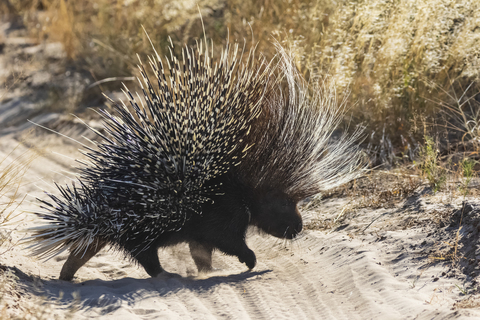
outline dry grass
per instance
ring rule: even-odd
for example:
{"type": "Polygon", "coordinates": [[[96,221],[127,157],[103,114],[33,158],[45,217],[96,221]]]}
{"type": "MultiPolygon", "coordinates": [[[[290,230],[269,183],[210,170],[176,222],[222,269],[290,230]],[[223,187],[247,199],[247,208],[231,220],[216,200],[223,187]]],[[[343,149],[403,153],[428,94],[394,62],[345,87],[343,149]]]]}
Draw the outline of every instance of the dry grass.
{"type": "Polygon", "coordinates": [[[4,268],[0,268],[0,319],[10,319],[11,314],[8,310],[12,303],[11,300],[12,293],[16,291],[16,287],[18,278],[11,271],[4,268]]]}
{"type": "Polygon", "coordinates": [[[324,195],[324,198],[337,197],[345,197],[357,199],[357,208],[371,208],[375,209],[383,207],[391,207],[413,194],[416,189],[423,184],[419,170],[414,170],[404,167],[389,171],[373,170],[366,174],[360,179],[355,180],[350,183],[331,191],[328,195],[324,195]]]}
{"type": "Polygon", "coordinates": [[[33,36],[50,41],[60,41],[71,59],[77,60],[97,78],[117,76],[130,76],[138,61],[136,54],[151,53],[152,49],[142,27],[146,29],[160,54],[169,54],[167,47],[171,38],[176,47],[178,55],[183,44],[195,45],[195,41],[203,38],[203,29],[199,11],[202,15],[206,33],[216,45],[224,44],[228,39],[242,43],[245,39],[246,51],[253,44],[258,44],[260,51],[269,57],[274,54],[271,34],[283,28],[286,21],[282,18],[289,16],[294,17],[298,7],[302,6],[301,1],[293,1],[287,4],[281,1],[224,1],[214,0],[192,1],[159,0],[141,1],[135,0],[113,1],[108,0],[92,1],[68,1],[62,0],[42,1],[41,11],[37,0],[10,0],[23,15],[25,22],[33,36]]]}
{"type": "MultiPolygon", "coordinates": [[[[62,302],[64,296],[62,292],[56,297],[48,297],[47,293],[42,289],[42,284],[39,279],[34,278],[32,283],[25,284],[25,280],[21,281],[15,274],[14,269],[10,268],[2,268],[0,272],[0,319],[33,320],[76,319],[76,314],[79,310],[81,305],[80,295],[76,292],[72,293],[72,298],[68,303],[62,302]]],[[[31,283],[31,279],[26,281],[31,283]]]]}
{"type": "Polygon", "coordinates": [[[413,194],[422,184],[421,176],[417,174],[417,171],[408,170],[407,167],[393,171],[372,171],[361,178],[333,190],[328,193],[315,197],[301,207],[302,212],[306,212],[311,211],[315,217],[318,210],[322,211],[323,205],[322,201],[331,198],[344,198],[349,200],[341,206],[336,214],[332,216],[324,216],[314,218],[303,226],[305,230],[325,230],[332,232],[336,228],[345,224],[351,224],[354,218],[358,218],[361,209],[366,208],[372,209],[385,208],[392,208],[413,194]]]}
{"type": "Polygon", "coordinates": [[[317,70],[321,74],[327,72],[332,75],[340,91],[350,87],[352,101],[358,102],[354,114],[359,120],[377,124],[373,127],[378,131],[385,125],[389,135],[396,145],[411,134],[417,132],[424,135],[422,121],[433,122],[433,116],[437,106],[432,100],[451,103],[451,98],[462,88],[466,88],[472,80],[476,84],[470,88],[478,93],[478,85],[480,57],[478,50],[480,37],[478,1],[444,1],[430,0],[412,1],[408,0],[394,1],[374,1],[353,1],[345,4],[329,16],[329,24],[324,36],[319,39],[313,52],[308,50],[310,46],[305,43],[299,46],[302,55],[310,70],[317,70]]]}
{"type": "MultiPolygon", "coordinates": [[[[31,164],[40,154],[37,150],[28,150],[16,157],[13,156],[21,145],[21,143],[2,159],[0,159],[0,256],[17,244],[12,241],[11,234],[15,229],[14,225],[10,225],[11,221],[20,214],[18,208],[24,198],[19,192],[22,182],[22,178],[31,164]]],[[[0,259],[0,319],[13,319],[11,307],[16,305],[16,301],[21,297],[17,290],[17,283],[18,279],[10,268],[3,267],[0,259]]],[[[33,315],[28,312],[24,312],[20,318],[25,319],[48,319],[48,317],[39,318],[36,316],[43,313],[35,311],[33,315]]],[[[31,309],[40,310],[38,304],[32,304],[31,309]]]]}
{"type": "Polygon", "coordinates": [[[9,159],[15,151],[20,145],[20,144],[3,159],[0,159],[0,247],[10,240],[10,233],[4,226],[17,215],[16,210],[23,200],[18,191],[21,185],[22,177],[28,169],[29,166],[38,154],[34,152],[27,151],[14,159],[9,159]]]}
{"type": "Polygon", "coordinates": [[[479,308],[480,306],[480,298],[479,298],[476,296],[471,295],[464,299],[457,301],[453,306],[454,309],[458,309],[475,308],[479,308]]]}
{"type": "Polygon", "coordinates": [[[17,210],[24,197],[19,194],[19,189],[21,185],[23,175],[25,174],[32,162],[40,154],[37,152],[32,150],[28,150],[20,155],[13,159],[9,159],[20,145],[20,144],[3,159],[0,159],[0,247],[10,240],[10,231],[6,231],[5,226],[9,221],[16,217],[18,213],[17,210]]]}
{"type": "MultiPolygon", "coordinates": [[[[452,115],[440,117],[437,112],[440,105],[456,107],[465,103],[458,97],[477,97],[480,66],[480,4],[477,0],[398,0],[372,0],[339,1],[327,0],[292,1],[270,0],[205,0],[197,2],[168,0],[73,1],[59,0],[9,0],[10,5],[22,15],[32,34],[40,39],[62,42],[69,57],[90,72],[95,81],[110,77],[130,76],[137,62],[136,53],[150,53],[151,49],[141,26],[143,25],[162,54],[168,54],[167,47],[169,35],[178,50],[186,43],[192,45],[204,36],[199,10],[202,15],[206,33],[216,45],[223,44],[228,40],[244,42],[247,48],[255,44],[260,52],[270,58],[274,53],[272,37],[282,41],[296,53],[299,66],[306,75],[326,77],[327,73],[336,84],[339,96],[349,94],[353,123],[365,123],[372,133],[371,141],[377,148],[372,149],[374,153],[389,153],[380,160],[386,162],[401,162],[403,155],[413,161],[416,143],[432,130],[432,125],[451,120],[452,115]]],[[[468,123],[467,131],[476,130],[476,125],[468,123]]]]}

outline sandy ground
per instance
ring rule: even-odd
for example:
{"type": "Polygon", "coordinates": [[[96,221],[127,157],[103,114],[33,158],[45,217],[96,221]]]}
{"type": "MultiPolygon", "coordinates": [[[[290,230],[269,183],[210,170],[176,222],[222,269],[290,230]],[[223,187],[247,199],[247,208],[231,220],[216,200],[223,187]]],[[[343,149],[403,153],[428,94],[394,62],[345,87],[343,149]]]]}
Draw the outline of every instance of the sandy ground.
{"type": "MultiPolygon", "coordinates": [[[[417,225],[407,228],[401,226],[406,216],[421,221],[425,211],[460,208],[460,202],[443,204],[439,196],[415,194],[390,209],[361,209],[353,216],[326,230],[305,230],[298,240],[285,242],[250,230],[247,244],[257,253],[258,265],[251,273],[235,258],[216,252],[214,256],[214,267],[220,269],[210,274],[198,274],[186,247],[181,245],[160,251],[160,260],[166,270],[182,276],[152,279],[140,268],[116,252],[104,250],[79,271],[73,283],[57,280],[62,264],[66,258],[65,253],[46,262],[28,256],[28,251],[17,245],[0,256],[0,264],[10,268],[19,278],[18,289],[21,295],[8,301],[18,313],[24,311],[22,304],[51,303],[51,312],[61,318],[77,307],[74,319],[97,317],[108,319],[155,319],[159,318],[186,319],[229,318],[249,319],[440,319],[480,317],[480,309],[454,309],[455,301],[464,299],[460,289],[465,286],[465,278],[461,272],[453,276],[448,275],[451,262],[433,263],[428,256],[441,256],[434,249],[438,241],[431,234],[435,228],[417,225]],[[412,201],[418,207],[409,207],[412,201]]],[[[62,170],[73,171],[65,164],[72,161],[55,153],[58,149],[72,157],[79,156],[74,145],[55,135],[46,134],[51,140],[50,153],[34,162],[24,182],[23,191],[30,195],[21,207],[25,211],[37,209],[34,196],[42,196],[42,188],[53,190],[48,184],[54,179],[62,184],[67,182],[62,170]]],[[[304,212],[306,226],[314,225],[314,221],[335,219],[344,208],[351,206],[351,198],[332,198],[317,203],[314,210],[304,212]]],[[[5,156],[4,150],[12,150],[18,142],[10,136],[3,136],[0,145],[0,157],[5,156]]],[[[18,231],[35,223],[34,217],[26,212],[15,225],[18,231]]],[[[480,202],[471,200],[473,211],[480,212],[480,202]]],[[[21,232],[13,232],[13,243],[23,236],[21,232]]],[[[43,134],[40,140],[47,140],[43,134]]]]}
{"type": "MultiPolygon", "coordinates": [[[[317,201],[302,211],[307,229],[295,241],[284,241],[250,230],[247,242],[257,255],[258,265],[250,272],[235,258],[215,252],[213,264],[217,271],[207,274],[198,274],[186,247],[182,245],[160,250],[160,260],[165,269],[180,276],[151,278],[139,267],[116,252],[103,250],[78,272],[73,282],[57,281],[66,253],[45,262],[29,256],[29,251],[17,243],[25,234],[21,231],[36,223],[34,216],[27,212],[39,209],[34,197],[43,197],[42,189],[53,191],[52,180],[63,184],[68,182],[75,158],[79,158],[78,145],[69,140],[37,128],[27,140],[28,144],[43,148],[45,155],[34,161],[22,184],[21,192],[29,194],[19,210],[22,214],[10,226],[12,242],[1,248],[0,261],[2,280],[1,317],[39,318],[166,319],[434,319],[480,318],[477,278],[480,268],[480,251],[477,247],[480,225],[480,201],[472,197],[463,198],[450,189],[434,195],[424,186],[415,187],[409,195],[381,205],[375,200],[383,195],[367,187],[361,196],[334,196],[317,201]],[[463,200],[468,204],[463,207],[463,216],[460,222],[463,200]]],[[[30,85],[0,92],[0,157],[12,159],[26,148],[22,145],[9,155],[32,125],[25,120],[32,119],[77,139],[89,132],[73,120],[54,113],[41,112],[41,106],[27,103],[37,89],[62,77],[58,74],[45,72],[45,66],[27,58],[29,68],[22,68],[23,80],[30,85]]],[[[9,77],[13,52],[29,50],[61,59],[56,47],[39,47],[25,38],[9,36],[0,59],[3,81],[9,77]]]]}

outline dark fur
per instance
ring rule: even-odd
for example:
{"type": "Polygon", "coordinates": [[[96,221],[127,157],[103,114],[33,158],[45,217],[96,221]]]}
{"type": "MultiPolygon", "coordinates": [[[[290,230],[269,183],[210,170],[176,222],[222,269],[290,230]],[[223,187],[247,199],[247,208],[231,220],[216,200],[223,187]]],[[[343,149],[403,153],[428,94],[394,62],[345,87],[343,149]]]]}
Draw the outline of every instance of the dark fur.
{"type": "MultiPolygon", "coordinates": [[[[260,192],[247,188],[230,177],[225,176],[210,182],[214,184],[222,184],[222,194],[211,196],[213,202],[202,204],[202,215],[191,214],[190,218],[178,232],[171,231],[160,234],[156,239],[146,250],[140,251],[142,243],[138,243],[142,237],[137,237],[133,240],[124,239],[121,243],[110,243],[125,250],[141,265],[150,276],[154,277],[163,272],[158,256],[158,248],[172,245],[183,242],[189,243],[191,253],[199,271],[208,271],[212,269],[212,250],[217,249],[229,255],[235,256],[250,269],[254,268],[256,264],[256,258],[254,253],[247,245],[245,241],[246,231],[249,225],[255,225],[267,233],[280,238],[292,239],[302,230],[302,220],[297,208],[296,203],[290,200],[284,195],[273,192],[260,192]]],[[[98,244],[92,244],[87,251],[76,254],[72,252],[61,270],[60,280],[71,280],[78,269],[110,241],[106,239],[99,239],[98,244]]]]}

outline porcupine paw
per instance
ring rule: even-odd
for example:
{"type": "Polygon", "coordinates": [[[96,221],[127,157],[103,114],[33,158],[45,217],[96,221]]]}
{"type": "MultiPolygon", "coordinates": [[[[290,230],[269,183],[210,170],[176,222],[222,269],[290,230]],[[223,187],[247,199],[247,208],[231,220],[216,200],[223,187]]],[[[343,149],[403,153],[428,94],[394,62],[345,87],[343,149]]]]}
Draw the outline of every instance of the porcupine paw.
{"type": "Polygon", "coordinates": [[[255,254],[252,250],[248,249],[248,251],[246,251],[241,255],[239,255],[239,260],[241,263],[245,263],[249,269],[250,270],[254,268],[256,264],[256,258],[255,254]]]}
{"type": "Polygon", "coordinates": [[[182,277],[182,276],[176,273],[174,273],[168,272],[164,270],[155,276],[153,278],[161,280],[176,279],[181,279],[182,277]]]}

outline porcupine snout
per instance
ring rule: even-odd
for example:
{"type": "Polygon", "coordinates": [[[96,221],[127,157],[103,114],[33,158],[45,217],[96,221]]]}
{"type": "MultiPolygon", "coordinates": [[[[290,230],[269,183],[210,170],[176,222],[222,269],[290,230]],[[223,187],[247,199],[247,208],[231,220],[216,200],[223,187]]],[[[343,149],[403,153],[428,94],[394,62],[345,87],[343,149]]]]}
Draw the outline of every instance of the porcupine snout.
{"type": "Polygon", "coordinates": [[[279,238],[293,239],[300,233],[303,227],[302,219],[297,206],[297,202],[288,198],[284,193],[267,193],[258,199],[255,206],[252,211],[252,219],[251,223],[255,225],[267,233],[279,238]]]}

